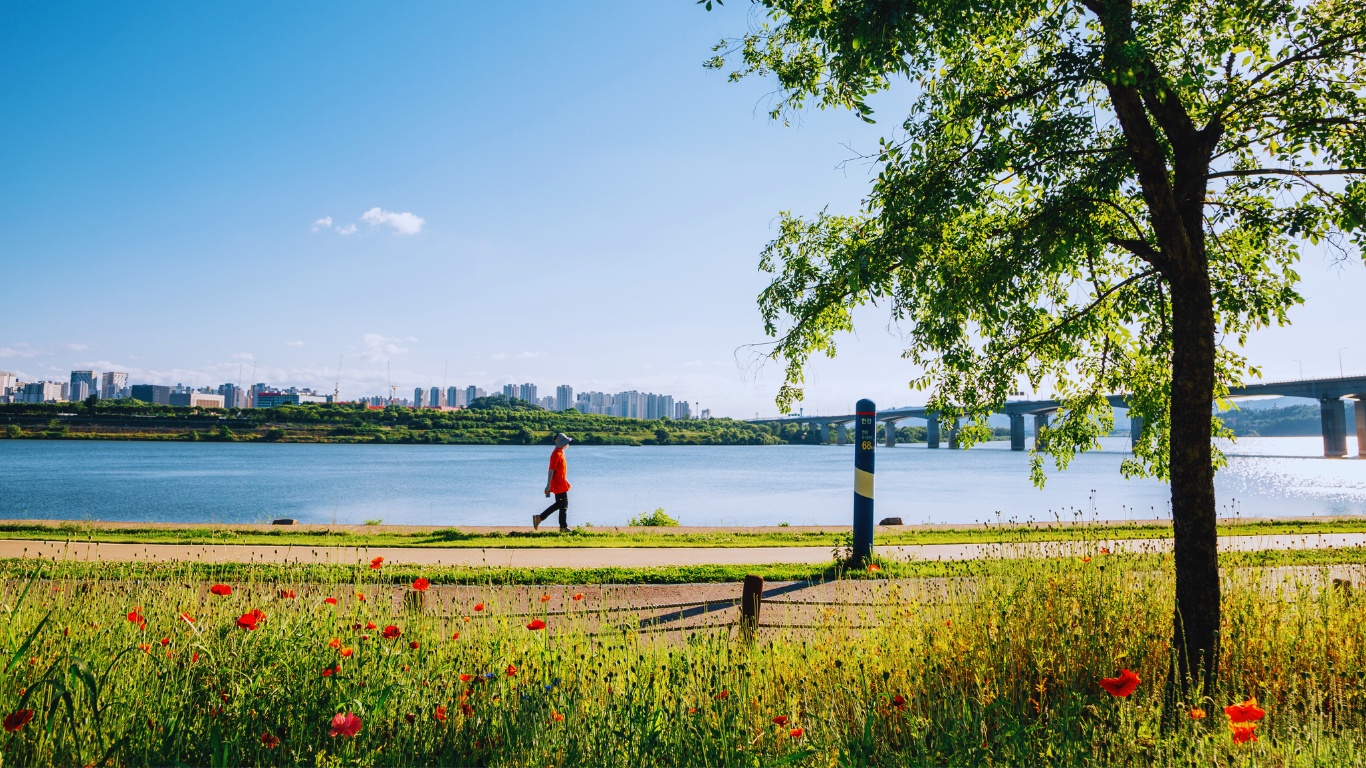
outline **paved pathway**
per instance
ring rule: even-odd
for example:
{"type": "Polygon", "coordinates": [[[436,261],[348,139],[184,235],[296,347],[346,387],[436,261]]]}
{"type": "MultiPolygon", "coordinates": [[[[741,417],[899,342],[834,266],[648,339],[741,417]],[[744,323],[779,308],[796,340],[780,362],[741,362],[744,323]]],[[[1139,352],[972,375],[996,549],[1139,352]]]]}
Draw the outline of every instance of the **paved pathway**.
{"type": "MultiPolygon", "coordinates": [[[[381,555],[389,564],[586,568],[712,565],[817,564],[831,561],[831,550],[823,547],[688,548],[560,548],[496,549],[375,547],[371,548],[244,545],[200,545],[96,543],[69,543],[62,541],[0,540],[0,558],[34,557],[113,561],[148,561],[356,563],[381,555]]],[[[929,560],[1075,556],[1094,553],[1104,546],[1112,552],[1157,552],[1170,550],[1171,542],[1164,539],[1099,540],[1088,542],[1062,542],[991,544],[938,544],[877,547],[878,554],[894,559],[929,560]]],[[[1318,549],[1366,546],[1366,533],[1221,537],[1221,552],[1279,549],[1318,549]]]]}

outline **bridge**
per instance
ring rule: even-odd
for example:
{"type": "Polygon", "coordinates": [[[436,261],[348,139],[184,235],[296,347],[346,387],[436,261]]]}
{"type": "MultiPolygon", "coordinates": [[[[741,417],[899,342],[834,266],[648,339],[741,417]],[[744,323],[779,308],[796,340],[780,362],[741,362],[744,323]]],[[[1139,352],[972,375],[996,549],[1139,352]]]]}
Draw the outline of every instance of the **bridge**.
{"type": "MultiPolygon", "coordinates": [[[[1325,457],[1338,458],[1347,456],[1347,429],[1344,398],[1355,400],[1359,405],[1355,409],[1355,430],[1358,441],[1358,458],[1366,458],[1362,451],[1366,446],[1366,376],[1257,383],[1230,388],[1229,398],[1269,396],[1284,396],[1319,400],[1325,457]]],[[[1026,448],[1025,419],[1032,416],[1036,435],[1062,405],[1056,400],[1012,400],[994,412],[1009,416],[1011,450],[1022,451],[1026,448]]],[[[913,406],[880,411],[876,418],[886,426],[885,447],[895,447],[897,423],[909,419],[921,419],[927,423],[927,444],[929,448],[940,448],[943,430],[938,411],[913,406]]],[[[800,424],[819,430],[825,443],[831,439],[830,430],[837,430],[834,440],[841,446],[848,441],[847,426],[855,420],[855,414],[830,416],[789,415],[784,417],[749,419],[750,424],[800,424]]],[[[959,421],[947,428],[949,447],[956,447],[959,421]]],[[[1142,426],[1139,416],[1131,418],[1131,441],[1136,440],[1142,426]]],[[[1110,395],[1106,397],[1112,406],[1126,407],[1125,395],[1110,395]]]]}

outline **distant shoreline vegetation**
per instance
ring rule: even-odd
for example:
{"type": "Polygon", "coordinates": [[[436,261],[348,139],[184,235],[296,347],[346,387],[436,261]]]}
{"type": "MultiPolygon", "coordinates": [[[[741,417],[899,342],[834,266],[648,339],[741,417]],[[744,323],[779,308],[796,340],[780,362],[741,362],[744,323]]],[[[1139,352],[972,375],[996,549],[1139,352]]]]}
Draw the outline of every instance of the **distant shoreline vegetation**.
{"type": "Polygon", "coordinates": [[[548,410],[500,395],[475,400],[469,407],[455,412],[394,406],[375,410],[358,403],[290,405],[267,409],[211,409],[150,404],[131,400],[89,400],[82,403],[0,404],[0,439],[49,439],[384,444],[550,445],[556,432],[566,432],[584,445],[773,445],[787,443],[766,427],[726,418],[670,420],[649,420],[548,410]]]}

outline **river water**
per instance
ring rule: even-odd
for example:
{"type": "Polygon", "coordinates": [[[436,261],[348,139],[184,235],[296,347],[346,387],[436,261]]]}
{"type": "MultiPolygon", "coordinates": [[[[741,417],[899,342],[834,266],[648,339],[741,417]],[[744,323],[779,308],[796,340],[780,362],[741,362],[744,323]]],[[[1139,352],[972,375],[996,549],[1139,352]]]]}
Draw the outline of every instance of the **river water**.
{"type": "MultiPolygon", "coordinates": [[[[283,516],[314,523],[360,523],[373,518],[396,524],[453,525],[527,525],[531,513],[542,509],[548,447],[115,442],[0,440],[0,519],[122,520],[207,523],[260,522],[283,516]]],[[[848,524],[852,514],[852,448],[846,446],[703,447],[569,447],[570,524],[619,525],[638,513],[661,507],[686,525],[848,524]]],[[[1150,479],[1126,480],[1119,473],[1128,439],[1105,439],[1105,450],[1082,455],[1064,472],[1051,471],[1044,490],[1033,488],[1028,475],[1028,454],[1008,451],[1008,442],[994,442],[965,451],[907,446],[876,450],[876,516],[900,516],[905,523],[967,523],[1002,520],[1143,519],[1169,516],[1168,486],[1150,479]]],[[[1320,438],[1245,438],[1226,448],[1231,461],[1216,479],[1220,515],[1266,516],[1366,515],[1366,461],[1356,460],[1355,440],[1349,439],[1350,459],[1323,460],[1320,438]]]]}

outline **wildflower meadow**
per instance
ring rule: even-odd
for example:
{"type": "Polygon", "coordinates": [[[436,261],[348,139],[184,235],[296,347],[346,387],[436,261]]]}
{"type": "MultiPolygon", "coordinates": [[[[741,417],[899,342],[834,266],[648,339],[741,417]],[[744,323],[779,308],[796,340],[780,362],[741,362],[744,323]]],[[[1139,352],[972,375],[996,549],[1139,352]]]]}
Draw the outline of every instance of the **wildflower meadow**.
{"type": "Polygon", "coordinates": [[[1356,592],[1321,568],[1243,569],[1227,573],[1220,688],[1165,700],[1173,592],[1168,562],[1097,554],[1087,558],[987,562],[949,578],[872,580],[864,604],[813,606],[804,621],[743,632],[730,622],[648,632],[601,589],[589,597],[574,587],[446,588],[422,576],[397,578],[380,559],[345,569],[333,580],[291,579],[289,569],[238,568],[230,579],[205,581],[197,572],[162,571],[154,579],[128,566],[109,565],[96,576],[63,576],[51,561],[12,569],[0,592],[6,647],[0,657],[0,761],[3,766],[168,765],[772,766],[933,765],[1215,765],[1366,766],[1366,629],[1356,592]]]}

